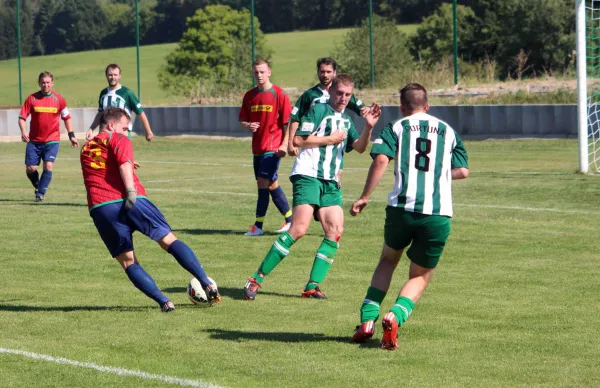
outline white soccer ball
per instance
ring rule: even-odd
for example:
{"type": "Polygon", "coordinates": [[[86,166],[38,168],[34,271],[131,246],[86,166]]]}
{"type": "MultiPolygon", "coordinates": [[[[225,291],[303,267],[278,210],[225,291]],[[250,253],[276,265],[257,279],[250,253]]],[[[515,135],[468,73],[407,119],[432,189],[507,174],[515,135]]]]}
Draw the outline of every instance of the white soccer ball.
{"type": "MultiPolygon", "coordinates": [[[[208,304],[208,299],[205,291],[200,282],[196,278],[192,278],[189,283],[187,287],[187,295],[190,301],[195,304],[199,305],[204,304],[208,304]]],[[[210,282],[216,286],[216,282],[211,278],[209,277],[210,282]]]]}

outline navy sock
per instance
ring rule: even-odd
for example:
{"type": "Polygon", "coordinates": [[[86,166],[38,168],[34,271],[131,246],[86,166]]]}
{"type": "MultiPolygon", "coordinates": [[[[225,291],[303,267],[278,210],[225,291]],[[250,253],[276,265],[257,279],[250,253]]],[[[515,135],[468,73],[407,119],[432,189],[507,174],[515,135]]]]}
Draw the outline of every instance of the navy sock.
{"type": "Polygon", "coordinates": [[[36,188],[37,190],[39,178],[39,174],[37,170],[33,170],[35,171],[31,172],[32,173],[26,172],[28,178],[31,182],[35,189],[36,188]]]}
{"type": "Polygon", "coordinates": [[[128,277],[133,284],[137,288],[141,291],[146,295],[155,301],[161,306],[169,300],[158,288],[155,282],[149,274],[145,271],[141,265],[137,264],[134,264],[127,267],[125,271],[128,277]]]}
{"type": "Polygon", "coordinates": [[[284,216],[287,223],[291,222],[291,218],[292,213],[290,209],[289,204],[284,192],[280,186],[275,189],[270,191],[270,194],[273,201],[280,213],[284,216]]]}
{"type": "Polygon", "coordinates": [[[189,246],[180,240],[175,240],[168,249],[168,253],[174,256],[178,263],[195,277],[201,284],[204,287],[211,283],[203,267],[195,254],[189,246]]]}
{"type": "Polygon", "coordinates": [[[39,194],[44,195],[45,195],[49,185],[52,178],[52,171],[50,171],[44,170],[39,180],[38,186],[38,190],[39,194]]]}
{"type": "Polygon", "coordinates": [[[262,228],[264,219],[266,215],[269,204],[269,192],[268,188],[266,189],[258,189],[258,196],[256,210],[256,221],[254,225],[258,228],[262,228]]]}

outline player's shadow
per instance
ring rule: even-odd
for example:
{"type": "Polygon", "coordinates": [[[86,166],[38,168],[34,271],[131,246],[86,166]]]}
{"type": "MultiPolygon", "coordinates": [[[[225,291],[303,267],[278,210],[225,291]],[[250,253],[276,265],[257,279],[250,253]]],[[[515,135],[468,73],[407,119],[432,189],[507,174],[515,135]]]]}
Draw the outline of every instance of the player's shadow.
{"type": "MultiPolygon", "coordinates": [[[[218,229],[199,229],[193,228],[195,229],[174,229],[173,232],[178,232],[196,235],[235,235],[244,236],[247,231],[245,230],[218,229]]],[[[278,236],[279,234],[272,231],[264,231],[264,236],[278,236]]]]}
{"type": "Polygon", "coordinates": [[[42,306],[20,305],[12,305],[0,304],[0,311],[15,312],[66,312],[89,311],[107,311],[130,312],[137,312],[158,308],[155,306],[42,306]]]}
{"type": "MultiPolygon", "coordinates": [[[[229,298],[236,300],[244,300],[243,293],[243,288],[225,287],[218,287],[220,293],[222,297],[229,298]]],[[[292,298],[299,298],[299,294],[285,294],[274,292],[267,291],[265,292],[259,291],[259,295],[267,295],[279,297],[292,298]]],[[[183,293],[187,292],[186,287],[170,287],[162,289],[162,291],[168,293],[183,293]]]]}
{"type": "Polygon", "coordinates": [[[239,342],[246,340],[269,341],[292,343],[315,342],[329,341],[345,343],[351,343],[350,337],[330,336],[320,333],[292,332],[248,332],[236,330],[208,329],[203,330],[208,333],[211,339],[223,340],[239,342]]]}
{"type": "Polygon", "coordinates": [[[72,203],[64,202],[66,203],[52,202],[45,202],[37,203],[32,201],[21,199],[16,199],[0,198],[0,202],[10,202],[19,203],[23,205],[36,206],[60,206],[67,207],[65,206],[72,207],[84,207],[88,205],[84,203],[72,203]]]}

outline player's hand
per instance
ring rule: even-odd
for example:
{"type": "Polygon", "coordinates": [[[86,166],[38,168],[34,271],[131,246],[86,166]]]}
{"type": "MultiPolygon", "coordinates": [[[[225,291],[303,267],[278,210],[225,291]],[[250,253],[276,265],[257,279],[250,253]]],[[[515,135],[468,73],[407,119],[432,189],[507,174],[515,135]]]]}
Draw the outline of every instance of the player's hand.
{"type": "Polygon", "coordinates": [[[134,160],[133,165],[134,169],[137,169],[141,167],[141,164],[139,162],[135,161],[134,160]]]}
{"type": "Polygon", "coordinates": [[[332,143],[330,144],[338,144],[342,142],[346,139],[347,133],[347,131],[343,130],[335,130],[337,131],[333,131],[329,137],[332,143]]]}
{"type": "Polygon", "coordinates": [[[20,133],[22,134],[21,138],[23,142],[27,143],[28,141],[29,143],[29,137],[27,133],[25,132],[20,133]]]}
{"type": "Polygon", "coordinates": [[[126,210],[129,210],[134,206],[137,199],[137,194],[135,188],[127,188],[127,192],[125,201],[124,205],[126,210]]]}
{"type": "Polygon", "coordinates": [[[279,148],[276,153],[279,158],[282,158],[286,156],[287,154],[287,148],[286,146],[282,144],[279,148]]]}
{"type": "Polygon", "coordinates": [[[77,139],[74,137],[72,138],[70,138],[72,148],[77,148],[79,147],[79,143],[77,139]]]}
{"type": "Polygon", "coordinates": [[[149,142],[151,142],[154,138],[155,137],[152,131],[150,129],[146,134],[146,140],[149,142]]]}
{"type": "Polygon", "coordinates": [[[374,102],[370,108],[368,108],[369,110],[365,115],[364,117],[368,126],[372,127],[371,128],[375,126],[381,115],[381,109],[380,105],[375,102],[374,102]]]}
{"type": "Polygon", "coordinates": [[[93,130],[92,129],[88,129],[86,133],[86,138],[87,140],[91,140],[94,136],[93,134],[93,130]]]}
{"type": "Polygon", "coordinates": [[[361,117],[365,117],[366,114],[370,111],[371,107],[363,106],[360,110],[360,115],[361,117]]]}
{"type": "Polygon", "coordinates": [[[288,155],[292,156],[296,156],[300,153],[299,152],[298,148],[294,146],[292,142],[290,142],[288,143],[288,147],[287,149],[288,155]]]}
{"type": "Polygon", "coordinates": [[[368,199],[366,199],[360,198],[360,199],[353,203],[351,209],[350,208],[350,213],[352,216],[356,216],[362,212],[367,205],[368,203],[368,199]]]}
{"type": "Polygon", "coordinates": [[[260,125],[260,122],[250,122],[248,128],[249,128],[251,132],[255,132],[259,129],[260,125]]]}

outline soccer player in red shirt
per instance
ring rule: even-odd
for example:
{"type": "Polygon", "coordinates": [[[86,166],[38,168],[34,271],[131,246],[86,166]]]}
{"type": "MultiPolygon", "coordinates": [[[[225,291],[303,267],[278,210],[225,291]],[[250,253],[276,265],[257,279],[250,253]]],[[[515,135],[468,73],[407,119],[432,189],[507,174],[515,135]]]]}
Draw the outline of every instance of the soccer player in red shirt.
{"type": "Polygon", "coordinates": [[[137,230],[158,243],[160,247],[172,255],[180,265],[198,279],[204,288],[211,305],[221,301],[216,285],[210,281],[198,259],[190,247],[176,238],[166,220],[160,211],[146,196],[145,189],[134,173],[134,157],[132,145],[127,135],[130,116],[121,108],[109,107],[101,114],[99,134],[84,144],[80,158],[90,214],[101,237],[112,256],[118,261],[135,287],[159,304],[161,311],[168,312],[174,309],[173,303],[161,292],[152,278],[139,263],[134,252],[132,233],[137,230]]]}
{"type": "Polygon", "coordinates": [[[280,159],[286,155],[287,147],[287,132],[285,128],[290,119],[291,107],[288,97],[282,89],[270,82],[271,71],[269,63],[266,59],[256,59],[253,64],[253,73],[256,80],[257,86],[245,93],[239,115],[241,127],[252,132],[252,145],[254,173],[258,188],[258,196],[256,208],[256,221],[245,235],[252,236],[258,236],[263,235],[263,223],[269,204],[269,195],[286,221],[276,233],[286,232],[290,228],[292,212],[284,192],[278,184],[278,170],[280,159]]]}
{"type": "Polygon", "coordinates": [[[53,75],[49,72],[41,72],[38,77],[39,91],[29,96],[24,103],[19,114],[19,124],[23,142],[27,143],[25,158],[26,172],[27,176],[35,188],[35,202],[42,202],[52,178],[53,164],[58,154],[60,138],[60,127],[59,116],[64,121],[72,147],[80,147],[72,128],[71,118],[64,98],[59,94],[53,91],[53,75]],[[43,163],[43,172],[40,179],[37,169],[41,159],[43,163]],[[26,120],[31,114],[30,133],[26,129],[26,120]]]}

